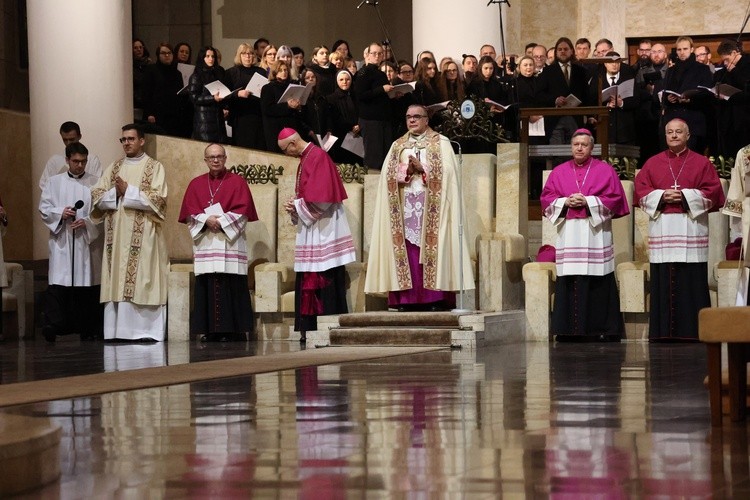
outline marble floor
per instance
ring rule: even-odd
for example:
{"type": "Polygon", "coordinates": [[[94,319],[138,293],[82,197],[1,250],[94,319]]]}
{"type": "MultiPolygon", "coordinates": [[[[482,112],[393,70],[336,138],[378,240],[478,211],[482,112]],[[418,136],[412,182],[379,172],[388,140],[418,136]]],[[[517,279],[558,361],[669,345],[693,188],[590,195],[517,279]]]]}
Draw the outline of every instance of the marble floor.
{"type": "MultiPolygon", "coordinates": [[[[63,430],[60,454],[62,476],[58,482],[25,498],[479,498],[750,498],[750,477],[747,424],[725,424],[723,429],[710,427],[707,391],[702,387],[707,365],[702,344],[569,344],[517,343],[474,350],[444,350],[426,354],[310,368],[6,408],[4,412],[52,418],[63,430]]],[[[0,374],[3,384],[84,374],[299,350],[298,344],[285,342],[201,344],[110,345],[65,340],[52,345],[43,342],[5,343],[0,347],[0,374]]]]}

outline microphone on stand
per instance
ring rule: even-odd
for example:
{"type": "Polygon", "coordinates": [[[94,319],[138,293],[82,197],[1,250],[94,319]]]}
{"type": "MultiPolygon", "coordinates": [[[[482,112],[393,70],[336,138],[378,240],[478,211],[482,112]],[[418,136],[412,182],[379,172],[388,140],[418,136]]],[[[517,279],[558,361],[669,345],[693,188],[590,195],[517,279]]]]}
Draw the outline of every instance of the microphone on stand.
{"type": "Polygon", "coordinates": [[[369,2],[368,0],[364,0],[359,3],[359,4],[356,8],[356,9],[360,9],[363,5],[368,4],[369,4],[369,2]]]}
{"type": "MultiPolygon", "coordinates": [[[[71,260],[71,286],[74,287],[75,279],[75,227],[72,230],[72,237],[71,260]]],[[[73,210],[77,212],[77,210],[83,208],[84,204],[83,200],[78,200],[74,205],[73,210]]],[[[75,221],[75,215],[74,218],[75,221]]]]}
{"type": "Polygon", "coordinates": [[[459,200],[459,221],[458,226],[459,248],[459,278],[460,283],[459,302],[458,308],[453,310],[456,313],[469,312],[473,309],[464,309],[464,298],[465,292],[463,266],[464,254],[463,235],[464,223],[463,188],[463,178],[462,149],[461,144],[457,141],[449,139],[449,142],[456,145],[458,149],[458,170],[457,177],[459,200]]]}

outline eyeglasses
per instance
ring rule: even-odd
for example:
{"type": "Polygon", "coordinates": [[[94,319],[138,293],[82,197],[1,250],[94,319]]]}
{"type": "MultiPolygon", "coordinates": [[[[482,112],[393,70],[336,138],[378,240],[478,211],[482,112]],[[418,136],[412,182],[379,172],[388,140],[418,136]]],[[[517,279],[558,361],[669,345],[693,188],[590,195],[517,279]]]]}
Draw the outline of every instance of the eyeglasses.
{"type": "Polygon", "coordinates": [[[276,56],[277,53],[275,52],[268,52],[267,51],[266,56],[276,56]]]}
{"type": "Polygon", "coordinates": [[[415,72],[412,70],[403,70],[399,71],[399,74],[412,74],[415,72]]]}
{"type": "Polygon", "coordinates": [[[213,156],[208,156],[204,157],[204,160],[211,162],[218,162],[223,161],[226,159],[226,155],[211,155],[213,156]]]}
{"type": "Polygon", "coordinates": [[[122,137],[118,140],[121,144],[130,143],[134,143],[139,138],[137,137],[122,137]]]}
{"type": "Polygon", "coordinates": [[[696,57],[703,57],[708,55],[708,53],[706,52],[704,53],[695,53],[696,57]]]}
{"type": "Polygon", "coordinates": [[[385,53],[381,51],[372,51],[368,53],[371,55],[382,55],[385,53]]]}
{"type": "Polygon", "coordinates": [[[424,118],[426,118],[426,115],[421,115],[406,115],[406,119],[407,121],[414,120],[418,120],[424,118]]]}
{"type": "Polygon", "coordinates": [[[73,164],[80,165],[86,165],[88,161],[88,159],[77,160],[75,159],[68,159],[69,162],[73,164]]]}
{"type": "Polygon", "coordinates": [[[174,54],[170,51],[161,51],[160,50],[159,55],[171,55],[174,54]]]}

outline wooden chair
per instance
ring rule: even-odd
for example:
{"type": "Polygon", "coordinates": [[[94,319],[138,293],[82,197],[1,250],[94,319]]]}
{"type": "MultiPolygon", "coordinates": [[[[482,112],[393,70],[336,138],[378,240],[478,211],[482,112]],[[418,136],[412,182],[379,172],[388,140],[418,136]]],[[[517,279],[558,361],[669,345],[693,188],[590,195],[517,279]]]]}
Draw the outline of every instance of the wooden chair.
{"type": "Polygon", "coordinates": [[[735,422],[744,420],[747,412],[747,364],[750,359],[750,307],[718,307],[702,309],[699,313],[699,339],[707,345],[708,373],[708,383],[711,419],[712,426],[722,425],[722,360],[721,351],[723,342],[727,344],[728,362],[727,372],[728,376],[728,391],[730,420],[735,422]]]}

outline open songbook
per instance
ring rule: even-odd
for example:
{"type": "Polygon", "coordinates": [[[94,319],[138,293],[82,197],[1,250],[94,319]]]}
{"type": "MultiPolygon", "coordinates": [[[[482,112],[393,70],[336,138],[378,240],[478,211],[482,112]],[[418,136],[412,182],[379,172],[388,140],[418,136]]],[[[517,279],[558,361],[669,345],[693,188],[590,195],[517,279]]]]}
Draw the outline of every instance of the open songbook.
{"type": "Polygon", "coordinates": [[[513,105],[512,103],[507,105],[504,105],[492,100],[486,97],[483,101],[491,106],[493,106],[506,110],[511,106],[513,105]]]}
{"type": "Polygon", "coordinates": [[[298,99],[301,105],[305,105],[313,89],[313,85],[309,84],[305,86],[296,84],[289,84],[288,86],[280,98],[277,104],[285,103],[292,99],[298,99]]]}
{"type": "Polygon", "coordinates": [[[605,103],[610,100],[610,98],[618,96],[623,99],[634,96],[634,79],[629,79],[619,84],[613,85],[607,88],[602,90],[602,102],[605,103]]]}
{"type": "Polygon", "coordinates": [[[267,78],[259,73],[254,73],[252,77],[249,82],[245,88],[245,90],[249,91],[253,96],[259,97],[261,93],[262,88],[269,82],[268,78],[267,78]]]}
{"type": "Polygon", "coordinates": [[[177,66],[178,71],[181,73],[184,88],[187,87],[189,82],[190,76],[194,73],[195,66],[193,65],[182,63],[178,63],[177,66]]]}
{"type": "Polygon", "coordinates": [[[217,92],[222,99],[242,89],[236,89],[233,91],[231,90],[218,80],[205,84],[205,88],[213,95],[216,95],[217,92]]]}
{"type": "Polygon", "coordinates": [[[576,107],[580,106],[582,102],[573,94],[571,93],[565,98],[565,102],[564,103],[561,107],[576,107]]]}
{"type": "Polygon", "coordinates": [[[704,89],[712,93],[716,97],[725,100],[727,100],[736,93],[741,92],[741,90],[731,85],[727,84],[720,83],[710,88],[702,86],[698,86],[698,89],[704,89]]]}
{"type": "Polygon", "coordinates": [[[393,86],[392,90],[388,92],[388,97],[395,97],[399,94],[405,94],[413,92],[415,90],[416,82],[411,82],[409,83],[405,83],[393,86]]]}
{"type": "Polygon", "coordinates": [[[318,134],[316,134],[320,147],[325,151],[328,152],[338,139],[339,138],[329,133],[322,137],[318,134]]]}

